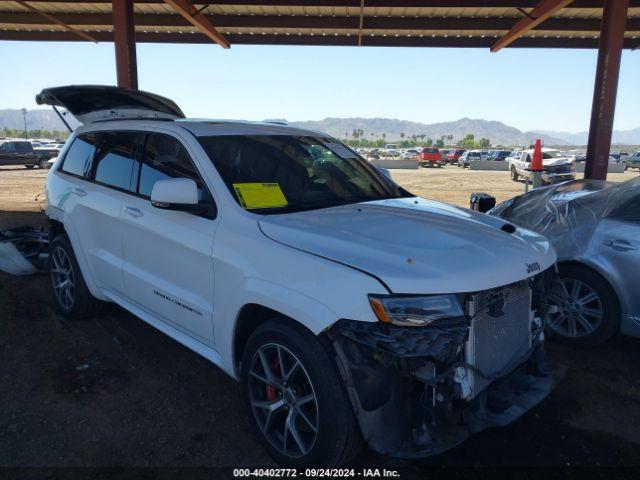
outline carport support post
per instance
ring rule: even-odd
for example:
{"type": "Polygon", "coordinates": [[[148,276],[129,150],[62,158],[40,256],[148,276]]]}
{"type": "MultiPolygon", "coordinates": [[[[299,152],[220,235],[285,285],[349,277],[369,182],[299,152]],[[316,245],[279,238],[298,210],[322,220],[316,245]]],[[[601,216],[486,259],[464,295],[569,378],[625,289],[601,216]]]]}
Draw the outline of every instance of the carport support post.
{"type": "Polygon", "coordinates": [[[585,178],[606,180],[608,166],[620,65],[629,0],[604,0],[594,92],[592,107],[585,171],[585,178]]]}
{"type": "Polygon", "coordinates": [[[137,65],[135,37],[133,11],[133,0],[112,0],[113,12],[113,35],[115,46],[116,65],[117,75],[117,83],[119,87],[138,90],[137,65]]]}

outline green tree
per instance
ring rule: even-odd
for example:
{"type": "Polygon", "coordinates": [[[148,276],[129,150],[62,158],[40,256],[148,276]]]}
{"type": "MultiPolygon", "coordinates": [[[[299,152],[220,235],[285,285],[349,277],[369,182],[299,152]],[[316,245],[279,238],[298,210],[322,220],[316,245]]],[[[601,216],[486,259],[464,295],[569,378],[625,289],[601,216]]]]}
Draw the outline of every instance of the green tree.
{"type": "Polygon", "coordinates": [[[491,143],[489,139],[487,138],[482,138],[478,141],[477,146],[480,148],[485,148],[490,147],[491,143]]]}
{"type": "Polygon", "coordinates": [[[475,138],[473,134],[467,134],[465,137],[457,142],[457,146],[460,147],[469,149],[475,147],[475,138]]]}

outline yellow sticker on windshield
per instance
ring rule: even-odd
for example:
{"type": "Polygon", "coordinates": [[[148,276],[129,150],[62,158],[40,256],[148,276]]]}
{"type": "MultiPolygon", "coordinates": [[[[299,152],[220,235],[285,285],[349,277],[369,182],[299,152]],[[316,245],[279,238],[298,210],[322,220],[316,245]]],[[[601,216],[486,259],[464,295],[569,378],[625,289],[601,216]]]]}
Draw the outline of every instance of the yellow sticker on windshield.
{"type": "Polygon", "coordinates": [[[233,187],[242,206],[247,209],[271,208],[287,206],[288,203],[278,183],[235,183],[233,187]]]}

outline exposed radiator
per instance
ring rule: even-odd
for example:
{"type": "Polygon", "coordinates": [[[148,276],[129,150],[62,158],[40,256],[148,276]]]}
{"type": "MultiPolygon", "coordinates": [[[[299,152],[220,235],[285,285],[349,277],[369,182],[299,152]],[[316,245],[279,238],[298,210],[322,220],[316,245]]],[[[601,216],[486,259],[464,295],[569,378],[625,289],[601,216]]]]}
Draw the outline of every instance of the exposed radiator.
{"type": "Polygon", "coordinates": [[[472,399],[493,381],[492,377],[502,372],[508,367],[514,364],[528,352],[532,343],[531,324],[533,317],[531,310],[532,293],[527,281],[510,286],[486,291],[473,295],[468,306],[468,313],[471,318],[469,337],[465,345],[465,362],[473,367],[467,372],[470,382],[472,399]]]}

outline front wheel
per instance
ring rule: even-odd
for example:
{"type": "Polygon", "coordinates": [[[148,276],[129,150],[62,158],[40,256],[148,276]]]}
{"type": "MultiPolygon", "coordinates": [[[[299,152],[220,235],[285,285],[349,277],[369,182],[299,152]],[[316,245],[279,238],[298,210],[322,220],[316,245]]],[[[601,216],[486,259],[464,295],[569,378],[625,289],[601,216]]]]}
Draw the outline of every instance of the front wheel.
{"type": "Polygon", "coordinates": [[[242,365],[242,384],[245,401],[249,410],[255,432],[272,457],[280,464],[295,467],[315,466],[332,467],[345,463],[358,452],[361,442],[359,429],[349,400],[341,380],[331,348],[305,329],[284,319],[274,319],[264,323],[251,335],[243,352],[242,365]]]}
{"type": "Polygon", "coordinates": [[[620,320],[620,310],[617,296],[612,288],[604,278],[589,268],[576,264],[568,264],[559,266],[559,277],[554,283],[548,296],[548,304],[555,307],[555,312],[547,314],[546,323],[547,331],[550,337],[566,343],[578,346],[591,347],[600,345],[610,338],[619,330],[620,320]]]}
{"type": "Polygon", "coordinates": [[[30,164],[32,165],[26,165],[24,166],[28,169],[33,169],[35,166],[35,164],[30,164]]]}
{"type": "Polygon", "coordinates": [[[38,163],[38,168],[41,169],[46,169],[47,167],[48,160],[46,159],[40,159],[38,163]]]}
{"type": "Polygon", "coordinates": [[[511,174],[511,178],[513,181],[517,181],[519,180],[519,176],[515,168],[515,167],[512,166],[510,169],[511,174]]]}

